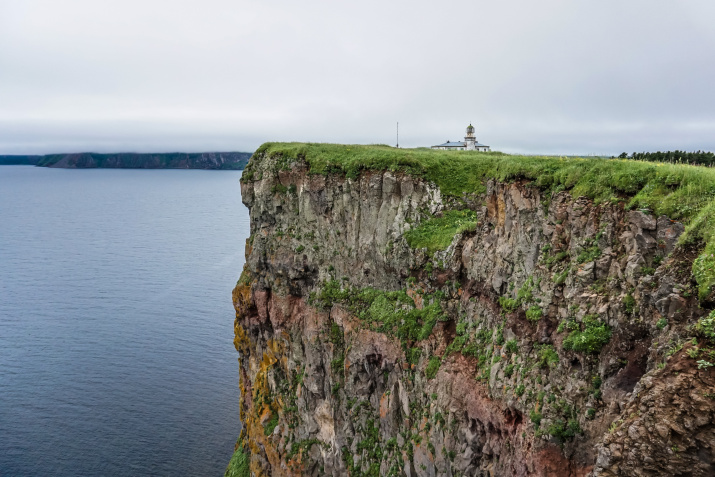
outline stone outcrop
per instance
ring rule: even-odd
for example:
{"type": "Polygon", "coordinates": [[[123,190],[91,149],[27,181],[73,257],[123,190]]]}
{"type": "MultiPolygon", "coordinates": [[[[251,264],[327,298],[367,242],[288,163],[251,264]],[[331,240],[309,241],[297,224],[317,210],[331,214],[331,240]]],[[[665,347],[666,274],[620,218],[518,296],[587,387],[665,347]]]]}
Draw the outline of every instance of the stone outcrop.
{"type": "Polygon", "coordinates": [[[706,313],[694,295],[689,270],[696,252],[677,245],[683,225],[639,210],[625,210],[623,203],[596,203],[562,192],[551,194],[524,183],[488,182],[485,193],[457,198],[443,197],[438,187],[421,179],[390,171],[366,172],[353,179],[338,175],[311,175],[303,162],[276,165],[277,157],[253,156],[251,178],[242,184],[242,200],[250,208],[251,236],[246,245],[246,266],[234,291],[236,346],[240,353],[241,419],[244,425],[237,447],[252,475],[520,476],[715,475],[715,372],[695,363],[692,324],[706,313]],[[456,235],[449,247],[430,256],[425,249],[410,249],[404,233],[447,210],[460,208],[476,211],[476,228],[456,235]],[[416,316],[415,331],[407,323],[416,316]]]}

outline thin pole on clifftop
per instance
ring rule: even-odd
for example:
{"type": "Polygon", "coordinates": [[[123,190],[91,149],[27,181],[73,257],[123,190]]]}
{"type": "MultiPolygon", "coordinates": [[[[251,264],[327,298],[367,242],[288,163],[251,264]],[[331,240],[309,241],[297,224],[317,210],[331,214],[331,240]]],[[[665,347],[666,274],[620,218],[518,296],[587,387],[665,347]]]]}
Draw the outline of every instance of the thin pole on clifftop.
{"type": "Polygon", "coordinates": [[[397,140],[396,147],[399,148],[399,122],[397,122],[397,140]]]}

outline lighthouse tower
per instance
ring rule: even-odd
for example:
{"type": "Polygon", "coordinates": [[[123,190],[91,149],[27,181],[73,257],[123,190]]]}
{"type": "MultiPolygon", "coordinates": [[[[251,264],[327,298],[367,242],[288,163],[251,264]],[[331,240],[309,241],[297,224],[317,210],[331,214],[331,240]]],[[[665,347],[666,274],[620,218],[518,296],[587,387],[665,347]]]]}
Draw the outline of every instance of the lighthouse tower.
{"type": "Polygon", "coordinates": [[[486,145],[478,143],[475,136],[475,128],[470,123],[466,130],[466,135],[463,141],[452,142],[448,140],[448,142],[430,147],[433,149],[459,151],[469,150],[474,151],[490,151],[490,147],[486,145]]]}
{"type": "Polygon", "coordinates": [[[475,129],[470,123],[466,130],[465,143],[465,145],[467,150],[475,150],[476,139],[474,133],[475,129]]]}

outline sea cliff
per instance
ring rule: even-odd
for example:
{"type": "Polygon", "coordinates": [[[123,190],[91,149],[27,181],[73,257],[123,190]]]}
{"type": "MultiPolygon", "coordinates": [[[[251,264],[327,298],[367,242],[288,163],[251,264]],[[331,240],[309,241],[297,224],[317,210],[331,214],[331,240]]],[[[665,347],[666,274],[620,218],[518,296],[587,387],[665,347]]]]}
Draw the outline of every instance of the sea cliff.
{"type": "Polygon", "coordinates": [[[0,156],[0,165],[20,164],[35,165],[43,167],[66,168],[125,168],[158,169],[243,169],[252,153],[240,152],[211,152],[209,153],[116,153],[110,154],[88,153],[55,154],[30,156],[10,155],[0,156]]]}
{"type": "Polygon", "coordinates": [[[715,182],[709,169],[618,160],[517,157],[491,153],[449,153],[360,146],[265,144],[252,156],[242,178],[241,193],[251,217],[251,236],[246,245],[246,265],[234,290],[236,348],[240,352],[241,433],[226,475],[521,476],[714,475],[715,448],[715,321],[713,317],[712,214],[715,182]]]}

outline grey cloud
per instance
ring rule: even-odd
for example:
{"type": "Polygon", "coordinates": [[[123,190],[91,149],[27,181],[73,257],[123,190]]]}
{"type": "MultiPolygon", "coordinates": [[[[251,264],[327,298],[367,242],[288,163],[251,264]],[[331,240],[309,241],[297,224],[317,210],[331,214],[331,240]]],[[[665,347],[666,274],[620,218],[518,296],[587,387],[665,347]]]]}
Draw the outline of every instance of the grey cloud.
{"type": "Polygon", "coordinates": [[[530,0],[434,2],[240,1],[82,1],[0,0],[0,153],[35,153],[86,150],[100,151],[251,150],[264,141],[294,140],[394,144],[395,122],[400,120],[401,146],[422,146],[460,137],[468,121],[475,123],[479,140],[503,151],[545,153],[618,153],[622,151],[669,149],[715,149],[715,94],[709,83],[715,72],[715,33],[709,24],[715,13],[711,2],[650,0],[575,2],[571,0],[530,0]]]}

